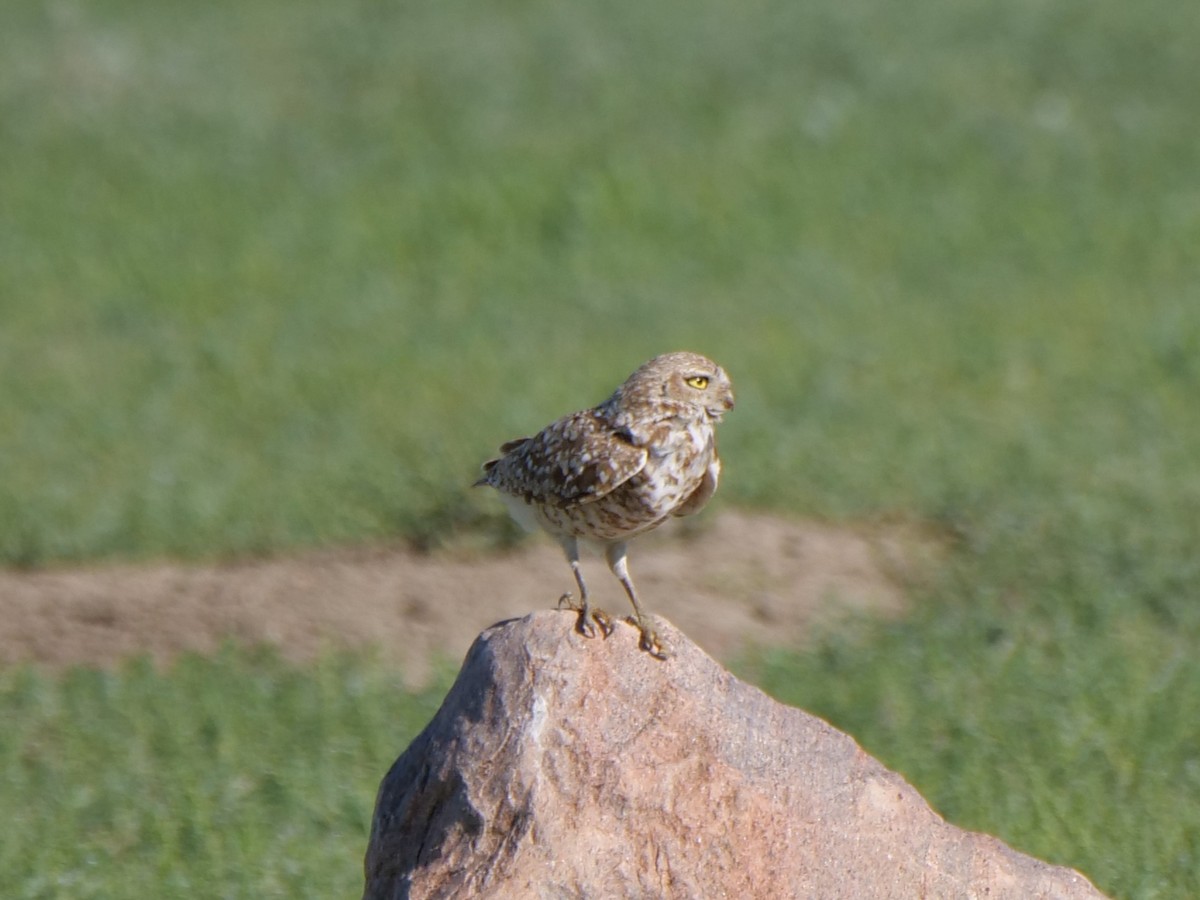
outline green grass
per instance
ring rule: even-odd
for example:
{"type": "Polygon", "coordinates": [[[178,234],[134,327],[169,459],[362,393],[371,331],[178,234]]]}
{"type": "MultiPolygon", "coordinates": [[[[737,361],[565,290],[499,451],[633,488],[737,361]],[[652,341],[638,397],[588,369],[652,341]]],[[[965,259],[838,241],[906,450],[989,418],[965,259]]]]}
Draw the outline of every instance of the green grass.
{"type": "Polygon", "coordinates": [[[494,444],[603,396],[644,357],[681,346],[705,350],[731,369],[743,404],[727,428],[728,499],[809,514],[851,517],[895,507],[922,517],[1010,491],[1010,476],[1054,482],[1127,457],[1165,466],[1194,449],[1195,431],[1170,424],[1188,416],[1200,375],[1200,305],[1195,274],[1200,238],[1200,171],[1192,103],[1196,67],[1183,4],[1011,3],[963,10],[958,3],[681,4],[368,4],[154,4],[115,0],[84,5],[9,4],[0,15],[0,380],[0,558],[19,563],[111,556],[234,554],[415,532],[473,517],[460,494],[494,444]]]}
{"type": "MultiPolygon", "coordinates": [[[[1184,0],[966,3],[768,2],[401,3],[33,3],[0,10],[0,561],[19,566],[107,558],[231,556],[404,535],[428,542],[497,521],[496,506],[464,490],[493,446],[603,396],[640,361],[667,348],[706,351],[732,371],[740,404],[722,428],[723,502],[833,520],[897,517],[938,527],[953,543],[945,571],[919,592],[912,620],[826,641],[818,651],[746,662],[772,690],[823,713],[909,776],[947,815],[1084,870],[1118,897],[1200,896],[1200,661],[1200,122],[1195,115],[1197,14],[1184,0]]],[[[95,680],[172,697],[184,675],[46,682],[13,715],[32,723],[95,680]]],[[[85,724],[73,716],[60,725],[70,753],[122,778],[126,731],[111,732],[90,758],[85,724]]],[[[316,866],[337,851],[313,834],[263,849],[275,866],[316,866]]],[[[181,802],[124,811],[206,835],[213,813],[181,802]]],[[[61,856],[89,832],[67,816],[56,839],[35,821],[13,838],[61,856]]],[[[21,888],[34,897],[62,863],[47,856],[21,888]]],[[[69,770],[59,787],[86,796],[95,772],[69,770]]],[[[215,776],[192,757],[188,791],[215,776]]],[[[263,708],[265,731],[301,725],[263,708]]],[[[227,894],[269,894],[232,874],[227,894]]],[[[371,762],[376,780],[394,753],[394,738],[371,762]]],[[[190,851],[166,849],[158,864],[167,873],[190,851]]],[[[104,700],[94,715],[121,718],[119,701],[104,700]]]]}
{"type": "Polygon", "coordinates": [[[389,763],[435,712],[441,693],[404,694],[394,676],[368,662],[328,659],[301,673],[270,657],[228,652],[212,660],[186,658],[164,674],[134,662],[115,674],[78,670],[54,681],[25,672],[0,673],[0,707],[7,725],[0,735],[0,792],[6,813],[0,856],[6,898],[82,898],[211,897],[236,898],[356,896],[362,889],[361,861],[367,844],[375,791],[389,763]]]}

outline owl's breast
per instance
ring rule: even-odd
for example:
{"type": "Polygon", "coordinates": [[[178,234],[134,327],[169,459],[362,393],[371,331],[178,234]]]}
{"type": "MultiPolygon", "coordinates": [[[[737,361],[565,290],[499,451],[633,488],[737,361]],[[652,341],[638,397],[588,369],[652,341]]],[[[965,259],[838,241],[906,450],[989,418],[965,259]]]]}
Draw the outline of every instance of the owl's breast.
{"type": "Polygon", "coordinates": [[[667,515],[691,495],[703,479],[715,453],[714,431],[710,424],[700,422],[670,430],[661,441],[652,447],[647,464],[636,480],[641,482],[634,488],[644,494],[646,501],[663,515],[667,515]]]}

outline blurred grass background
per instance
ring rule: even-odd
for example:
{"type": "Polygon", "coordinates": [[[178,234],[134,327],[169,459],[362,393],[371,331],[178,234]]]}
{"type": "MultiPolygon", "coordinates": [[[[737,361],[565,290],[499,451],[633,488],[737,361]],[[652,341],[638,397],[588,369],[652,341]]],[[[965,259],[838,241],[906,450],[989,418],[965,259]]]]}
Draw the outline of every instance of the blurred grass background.
{"type": "MultiPolygon", "coordinates": [[[[884,4],[878,0],[629,2],[234,2],[16,0],[0,12],[0,560],[17,567],[120,558],[237,556],[400,536],[432,544],[458,530],[494,528],[499,512],[464,489],[495,444],[602,397],[641,360],[666,349],[699,349],[731,370],[740,404],[722,429],[723,503],[838,521],[897,517],[939,528],[953,552],[908,621],[829,636],[809,651],[767,651],[739,665],[775,694],[825,715],[910,779],[947,817],[1083,871],[1116,897],[1200,896],[1200,122],[1195,115],[1200,14],[1182,0],[884,4]]],[[[372,791],[393,757],[429,715],[429,697],[406,698],[369,659],[298,673],[272,660],[233,654],[221,664],[56,677],[9,671],[0,680],[0,802],[5,808],[48,807],[0,833],[16,897],[95,896],[328,896],[355,892],[372,791]],[[258,731],[315,735],[298,757],[296,741],[258,742],[258,731]],[[251,701],[293,691],[316,705],[251,701]],[[163,782],[199,801],[134,789],[163,782]],[[229,856],[226,828],[257,852],[229,856]],[[221,758],[226,733],[242,748],[221,758]]]]}

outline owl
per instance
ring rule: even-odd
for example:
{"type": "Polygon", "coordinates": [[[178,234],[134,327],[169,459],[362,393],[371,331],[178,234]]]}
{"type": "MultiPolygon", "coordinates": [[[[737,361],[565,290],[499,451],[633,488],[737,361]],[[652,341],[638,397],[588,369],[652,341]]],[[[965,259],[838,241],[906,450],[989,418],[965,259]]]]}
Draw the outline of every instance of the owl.
{"type": "Polygon", "coordinates": [[[559,604],[578,611],[577,629],[587,637],[595,636],[597,624],[606,637],[614,627],[606,612],[591,607],[579,563],[579,541],[601,546],[610,569],[621,583],[633,607],[641,648],[659,659],[667,655],[640,602],[627,566],[627,542],[672,517],[692,515],[707,503],[717,488],[721,468],[714,427],[735,404],[731,381],[721,366],[693,352],[674,352],[655,357],[638,368],[601,405],[557,419],[535,435],[502,444],[499,457],[486,462],[477,484],[496,488],[514,518],[529,530],[543,529],[559,541],[572,570],[580,595],[563,594],[559,604]]]}

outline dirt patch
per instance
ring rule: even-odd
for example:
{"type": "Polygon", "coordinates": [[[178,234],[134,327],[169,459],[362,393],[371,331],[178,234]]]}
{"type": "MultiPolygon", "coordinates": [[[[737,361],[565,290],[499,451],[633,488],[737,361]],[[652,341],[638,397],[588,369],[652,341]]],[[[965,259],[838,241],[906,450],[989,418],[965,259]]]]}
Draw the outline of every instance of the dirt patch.
{"type": "MultiPolygon", "coordinates": [[[[559,548],[541,536],[504,555],[483,556],[460,549],[429,554],[402,547],[338,550],[250,562],[200,566],[164,564],[0,573],[0,663],[32,662],[57,668],[77,664],[110,666],[129,656],[148,654],[162,664],[184,651],[212,652],[225,640],[276,645],[287,659],[306,662],[326,647],[375,647],[415,685],[424,682],[438,656],[460,659],[477,633],[495,622],[552,605],[574,583],[559,548]]],[[[905,609],[903,586],[928,555],[912,534],[900,529],[851,529],[727,511],[694,524],[674,523],[632,545],[629,566],[649,610],[667,617],[715,657],[726,658],[747,645],[793,645],[803,640],[816,621],[848,611],[896,615],[905,609]]],[[[622,590],[597,557],[584,558],[584,571],[596,604],[622,616],[630,611],[622,590]]]]}

